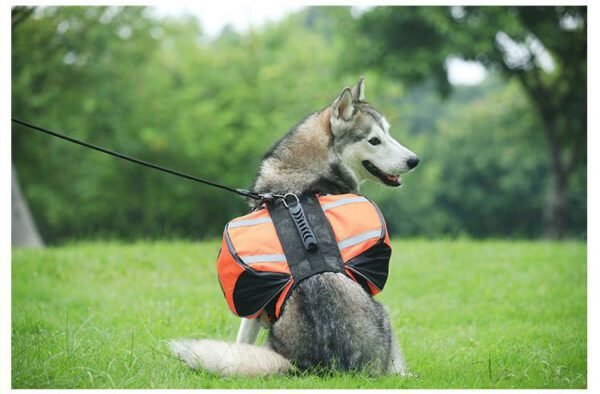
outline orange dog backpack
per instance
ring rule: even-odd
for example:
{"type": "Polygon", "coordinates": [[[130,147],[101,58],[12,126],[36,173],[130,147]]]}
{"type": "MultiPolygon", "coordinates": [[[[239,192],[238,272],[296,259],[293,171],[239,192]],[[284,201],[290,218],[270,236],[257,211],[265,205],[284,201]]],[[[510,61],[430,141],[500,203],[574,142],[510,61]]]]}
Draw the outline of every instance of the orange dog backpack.
{"type": "Polygon", "coordinates": [[[371,295],[379,293],[386,284],[391,248],[385,222],[377,206],[365,197],[353,194],[333,195],[304,194],[299,197],[290,195],[284,199],[268,201],[257,210],[229,222],[225,227],[222,244],[217,263],[218,278],[229,308],[239,317],[254,318],[266,311],[271,320],[275,320],[280,316],[286,300],[299,282],[315,274],[323,272],[341,272],[357,282],[371,295]]]}

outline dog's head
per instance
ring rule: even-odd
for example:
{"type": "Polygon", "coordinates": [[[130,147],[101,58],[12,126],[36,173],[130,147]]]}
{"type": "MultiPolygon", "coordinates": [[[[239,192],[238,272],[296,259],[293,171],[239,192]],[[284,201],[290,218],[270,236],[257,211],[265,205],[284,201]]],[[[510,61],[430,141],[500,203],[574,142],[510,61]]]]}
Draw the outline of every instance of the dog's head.
{"type": "Polygon", "coordinates": [[[400,175],[413,169],[419,162],[419,157],[396,141],[389,133],[389,124],[381,113],[364,101],[364,81],[362,77],[353,88],[344,88],[340,95],[331,106],[330,123],[333,136],[333,151],[338,157],[354,174],[359,181],[370,179],[388,186],[401,186],[401,181],[400,175]]]}

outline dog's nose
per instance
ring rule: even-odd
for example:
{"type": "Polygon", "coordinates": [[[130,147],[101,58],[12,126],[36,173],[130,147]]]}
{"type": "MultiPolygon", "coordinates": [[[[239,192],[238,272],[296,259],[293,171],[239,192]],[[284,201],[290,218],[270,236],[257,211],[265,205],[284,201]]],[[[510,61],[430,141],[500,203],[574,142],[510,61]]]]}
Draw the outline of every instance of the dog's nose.
{"type": "Polygon", "coordinates": [[[410,169],[412,169],[416,167],[420,161],[420,158],[417,156],[412,156],[407,160],[407,164],[410,169]]]}

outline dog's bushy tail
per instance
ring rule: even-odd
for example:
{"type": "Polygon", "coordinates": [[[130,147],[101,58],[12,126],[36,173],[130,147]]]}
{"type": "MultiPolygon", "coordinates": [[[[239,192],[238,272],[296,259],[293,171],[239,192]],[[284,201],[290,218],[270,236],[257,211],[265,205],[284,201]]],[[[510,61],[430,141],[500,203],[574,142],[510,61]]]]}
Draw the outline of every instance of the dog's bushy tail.
{"type": "Polygon", "coordinates": [[[212,340],[177,339],[169,341],[169,347],[175,355],[193,369],[202,369],[225,376],[237,375],[248,376],[261,376],[286,372],[292,368],[291,363],[279,354],[269,349],[247,344],[227,343],[222,341],[212,340]]]}

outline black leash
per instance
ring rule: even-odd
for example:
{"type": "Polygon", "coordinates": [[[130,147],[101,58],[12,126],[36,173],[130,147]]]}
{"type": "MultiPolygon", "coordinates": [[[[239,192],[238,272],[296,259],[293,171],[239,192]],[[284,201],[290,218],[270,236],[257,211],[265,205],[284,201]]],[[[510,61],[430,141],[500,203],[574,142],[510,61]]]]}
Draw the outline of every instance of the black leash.
{"type": "Polygon", "coordinates": [[[148,167],[190,180],[232,192],[244,197],[250,198],[256,200],[272,200],[275,196],[269,193],[257,193],[244,189],[239,189],[233,188],[187,174],[145,161],[129,156],[83,141],[65,135],[15,118],[11,118],[12,122],[16,123],[31,129],[45,133],[50,135],[91,149],[128,161],[148,167]]]}

